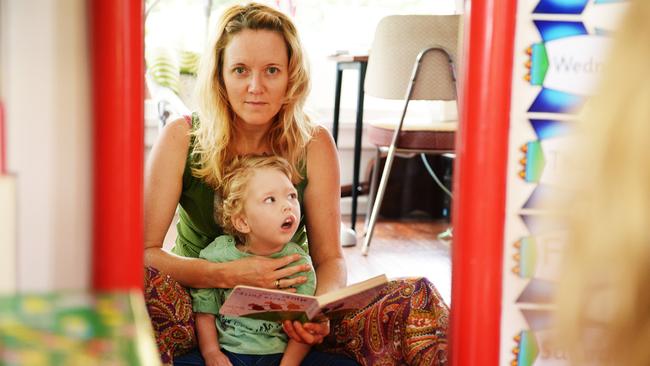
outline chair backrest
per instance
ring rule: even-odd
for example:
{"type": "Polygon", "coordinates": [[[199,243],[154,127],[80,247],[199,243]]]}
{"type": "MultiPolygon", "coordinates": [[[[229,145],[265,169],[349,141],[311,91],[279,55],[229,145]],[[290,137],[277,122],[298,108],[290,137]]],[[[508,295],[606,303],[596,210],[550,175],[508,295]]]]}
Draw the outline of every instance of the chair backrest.
{"type": "MultiPolygon", "coordinates": [[[[380,98],[389,99],[405,99],[407,88],[417,56],[422,50],[431,47],[441,47],[447,51],[455,65],[458,53],[460,15],[394,15],[383,18],[378,24],[370,51],[365,80],[364,91],[369,95],[380,98]]],[[[423,57],[419,74],[411,96],[411,100],[456,100],[456,89],[447,56],[440,52],[430,52],[423,57]]]]}

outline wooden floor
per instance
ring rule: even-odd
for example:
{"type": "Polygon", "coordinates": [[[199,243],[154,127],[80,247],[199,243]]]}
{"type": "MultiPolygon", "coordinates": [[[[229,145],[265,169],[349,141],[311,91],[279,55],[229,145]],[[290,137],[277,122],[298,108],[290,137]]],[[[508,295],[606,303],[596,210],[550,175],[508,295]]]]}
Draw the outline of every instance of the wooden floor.
{"type": "MultiPolygon", "coordinates": [[[[348,270],[348,283],[355,283],[376,275],[384,273],[390,278],[419,276],[428,278],[435,285],[447,304],[450,304],[451,288],[451,267],[450,242],[437,240],[437,234],[448,228],[448,223],[444,221],[394,221],[382,220],[377,223],[367,257],[361,254],[361,248],[363,241],[363,221],[357,221],[356,228],[358,233],[356,246],[343,248],[348,270]]],[[[347,226],[350,219],[344,217],[343,221],[347,226]]]]}

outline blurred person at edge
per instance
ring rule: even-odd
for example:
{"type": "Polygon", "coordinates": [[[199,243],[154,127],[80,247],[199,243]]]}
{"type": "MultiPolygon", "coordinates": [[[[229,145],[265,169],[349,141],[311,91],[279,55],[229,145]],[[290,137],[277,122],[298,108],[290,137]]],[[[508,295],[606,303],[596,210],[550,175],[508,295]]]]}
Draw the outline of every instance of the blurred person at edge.
{"type": "Polygon", "coordinates": [[[574,152],[578,158],[577,170],[584,173],[572,183],[578,197],[570,207],[571,226],[570,237],[567,243],[557,297],[557,312],[558,346],[568,351],[570,363],[580,365],[650,365],[650,92],[650,74],[647,69],[650,59],[650,0],[634,0],[624,4],[628,7],[615,32],[611,52],[603,70],[596,95],[588,102],[582,115],[578,133],[580,140],[574,152]]]}

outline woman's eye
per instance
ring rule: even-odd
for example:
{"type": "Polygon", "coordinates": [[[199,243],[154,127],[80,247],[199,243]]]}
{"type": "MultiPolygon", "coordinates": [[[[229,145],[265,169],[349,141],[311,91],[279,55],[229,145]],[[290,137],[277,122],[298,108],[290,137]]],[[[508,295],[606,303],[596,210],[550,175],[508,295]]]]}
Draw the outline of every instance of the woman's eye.
{"type": "Polygon", "coordinates": [[[246,68],[239,66],[241,67],[235,67],[233,70],[234,73],[239,75],[244,74],[246,70],[244,69],[246,68]]]}
{"type": "Polygon", "coordinates": [[[273,197],[268,197],[264,199],[264,203],[271,203],[275,202],[275,198],[273,197]]]}
{"type": "Polygon", "coordinates": [[[267,70],[267,72],[271,75],[273,75],[279,73],[280,69],[276,67],[269,67],[267,70]]]}

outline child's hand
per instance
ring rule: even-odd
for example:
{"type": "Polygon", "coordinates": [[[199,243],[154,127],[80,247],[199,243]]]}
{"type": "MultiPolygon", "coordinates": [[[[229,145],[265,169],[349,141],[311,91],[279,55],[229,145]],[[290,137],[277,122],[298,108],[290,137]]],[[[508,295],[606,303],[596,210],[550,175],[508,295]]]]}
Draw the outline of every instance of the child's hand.
{"type": "Polygon", "coordinates": [[[219,349],[215,349],[206,353],[202,355],[204,359],[206,366],[232,366],[232,365],[227,356],[222,352],[219,349]]]}
{"type": "Polygon", "coordinates": [[[324,320],[320,322],[310,322],[302,324],[298,321],[293,321],[285,320],[283,323],[283,329],[288,336],[290,338],[300,343],[311,345],[316,345],[322,343],[324,339],[330,332],[330,326],[328,318],[324,318],[324,320]]]}

